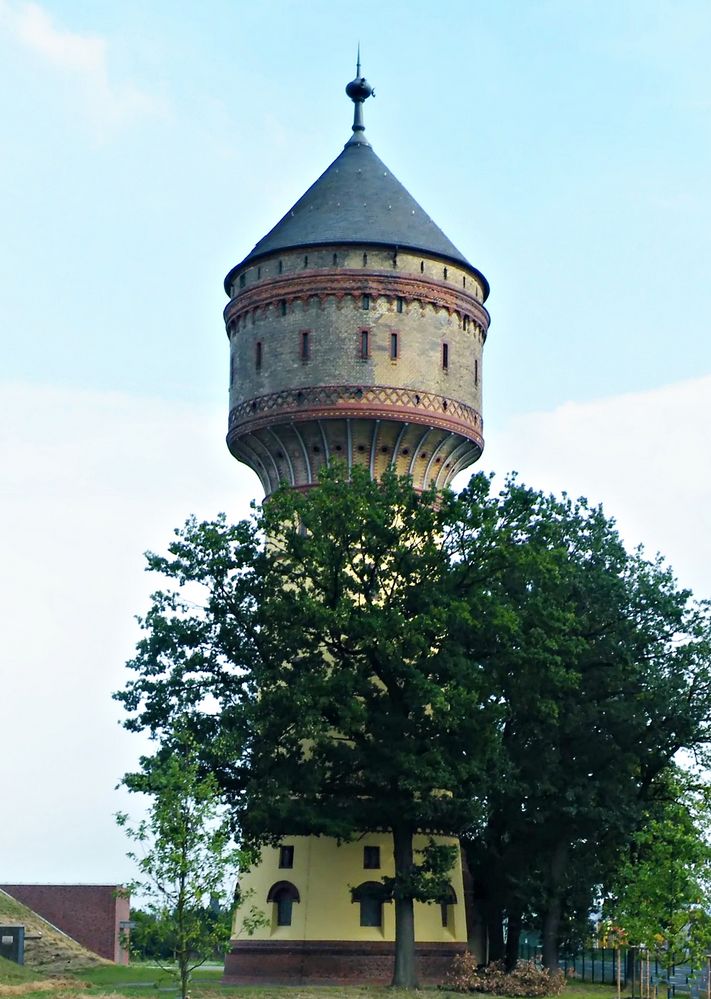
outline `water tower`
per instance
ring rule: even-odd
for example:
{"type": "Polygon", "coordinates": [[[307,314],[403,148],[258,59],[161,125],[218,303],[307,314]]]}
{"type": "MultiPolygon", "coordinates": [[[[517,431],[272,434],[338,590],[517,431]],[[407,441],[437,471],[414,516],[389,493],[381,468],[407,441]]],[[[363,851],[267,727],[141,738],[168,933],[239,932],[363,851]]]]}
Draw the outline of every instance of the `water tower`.
{"type": "MultiPolygon", "coordinates": [[[[364,133],[363,103],[373,92],[357,66],[357,77],[345,88],[355,107],[352,134],[341,153],[287,213],[226,276],[225,288],[230,300],[224,314],[230,346],[230,407],[227,443],[232,454],[255,471],[267,496],[283,482],[301,490],[316,483],[321,466],[335,458],[366,467],[377,478],[388,466],[412,477],[415,488],[445,487],[459,471],[476,461],[483,450],[482,397],[482,352],[489,323],[487,281],[441,231],[374,152],[364,133]]],[[[243,889],[252,892],[250,902],[267,913],[271,924],[248,937],[238,921],[224,971],[231,981],[390,980],[394,937],[394,908],[377,897],[380,877],[392,873],[392,838],[386,830],[343,845],[324,837],[286,837],[280,847],[265,849],[259,866],[244,880],[243,889]]],[[[468,937],[462,866],[456,866],[448,899],[438,906],[416,903],[416,935],[422,979],[437,980],[454,952],[462,950],[468,937]]]]}

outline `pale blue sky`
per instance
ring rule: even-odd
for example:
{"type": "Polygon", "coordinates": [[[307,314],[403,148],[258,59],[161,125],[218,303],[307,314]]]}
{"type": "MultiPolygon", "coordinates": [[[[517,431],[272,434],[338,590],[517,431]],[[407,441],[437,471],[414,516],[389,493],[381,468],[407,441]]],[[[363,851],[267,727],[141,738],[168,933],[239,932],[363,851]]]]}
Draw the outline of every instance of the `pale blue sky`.
{"type": "Polygon", "coordinates": [[[643,390],[710,370],[711,281],[706,278],[711,246],[711,6],[704,2],[467,0],[434,7],[432,3],[222,2],[195,4],[50,0],[41,9],[54,31],[104,40],[94,65],[79,45],[63,57],[42,47],[42,24],[17,26],[29,7],[20,0],[1,0],[0,81],[4,95],[0,184],[4,238],[0,247],[7,377],[202,401],[226,397],[226,344],[220,333],[221,278],[337,155],[349,133],[350,106],[342,87],[352,77],[356,39],[362,40],[364,67],[378,94],[366,107],[367,132],[380,156],[491,283],[492,332],[487,349],[487,423],[503,415],[628,390],[643,390]]]}
{"type": "Polygon", "coordinates": [[[128,805],[112,788],[140,751],[141,740],[120,731],[110,692],[121,685],[137,634],[133,620],[154,584],[142,574],[142,550],[162,547],[187,514],[244,516],[259,484],[225,449],[228,366],[222,279],[336,157],[350,133],[351,105],[344,93],[360,38],[364,69],[378,96],[365,105],[367,132],[375,151],[490,283],[492,324],[484,364],[485,469],[518,469],[534,486],[587,494],[617,516],[626,540],[666,552],[683,582],[711,596],[709,425],[711,417],[711,5],[705,0],[455,0],[446,4],[219,0],[188,4],[154,0],[0,0],[0,329],[1,607],[3,635],[0,737],[22,760],[3,785],[13,821],[0,820],[0,880],[115,880],[131,874],[110,813],[128,805]]]}

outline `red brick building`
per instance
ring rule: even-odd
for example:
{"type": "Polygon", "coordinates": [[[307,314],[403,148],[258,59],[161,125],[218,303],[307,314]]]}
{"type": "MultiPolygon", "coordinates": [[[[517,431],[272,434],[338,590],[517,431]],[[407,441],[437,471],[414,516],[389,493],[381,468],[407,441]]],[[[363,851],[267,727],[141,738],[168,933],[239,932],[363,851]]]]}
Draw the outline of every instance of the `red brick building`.
{"type": "Polygon", "coordinates": [[[129,899],[120,895],[121,885],[79,885],[1,884],[0,888],[38,914],[91,951],[116,963],[128,964],[128,951],[121,945],[121,930],[129,922],[130,908],[129,899]]]}

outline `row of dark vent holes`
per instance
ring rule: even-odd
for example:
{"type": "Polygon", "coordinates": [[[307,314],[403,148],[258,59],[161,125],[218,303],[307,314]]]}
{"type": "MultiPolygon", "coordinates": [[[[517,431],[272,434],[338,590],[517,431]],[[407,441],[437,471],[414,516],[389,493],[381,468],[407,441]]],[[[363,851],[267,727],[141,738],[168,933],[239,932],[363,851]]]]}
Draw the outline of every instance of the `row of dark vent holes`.
{"type": "MultiPolygon", "coordinates": [[[[370,293],[363,293],[361,299],[361,308],[366,311],[370,311],[371,299],[370,293]]],[[[404,311],[405,298],[399,296],[396,301],[396,310],[401,315],[404,311]]],[[[288,310],[288,304],[286,299],[281,299],[279,303],[280,314],[286,317],[288,310]]],[[[465,331],[469,329],[470,321],[470,316],[462,315],[462,327],[465,331]]],[[[230,336],[239,328],[239,317],[234,324],[227,328],[230,336]]],[[[252,323],[254,326],[255,320],[255,312],[253,309],[252,314],[252,323]]],[[[243,319],[246,325],[246,313],[243,319]]]]}
{"type": "MultiPolygon", "coordinates": [[[[356,446],[356,451],[361,454],[365,453],[367,449],[365,445],[361,444],[356,446]]],[[[400,450],[400,454],[404,457],[410,456],[410,449],[406,447],[400,450]]],[[[379,450],[381,455],[387,455],[390,449],[386,446],[381,446],[379,450]]],[[[318,445],[313,445],[312,450],[314,454],[321,454],[321,447],[318,445]]],[[[338,453],[342,453],[343,449],[342,445],[338,444],[334,446],[334,451],[338,453]]],[[[276,455],[278,460],[285,460],[284,452],[278,451],[276,455]]],[[[423,451],[419,454],[419,458],[423,460],[428,457],[428,453],[423,451]]],[[[434,464],[440,464],[442,459],[437,457],[434,464]]],[[[449,463],[446,463],[445,469],[449,467],[449,463]]]]}
{"type": "MultiPolygon", "coordinates": [[[[240,288],[244,288],[246,284],[246,271],[240,275],[239,282],[240,288]]],[[[393,268],[397,268],[397,252],[394,252],[392,262],[393,268]]],[[[443,268],[443,279],[448,281],[448,269],[445,265],[443,268]]],[[[308,268],[309,255],[304,255],[303,262],[303,267],[308,268]]],[[[365,251],[362,258],[363,266],[367,266],[368,260],[368,256],[365,251]]],[[[278,273],[283,273],[283,260],[278,260],[278,273]]],[[[338,265],[338,254],[334,253],[332,258],[334,267],[338,265]]],[[[257,280],[261,279],[261,265],[257,267],[257,280]]],[[[420,260],[420,272],[424,274],[424,260],[420,260]]],[[[462,275],[462,286],[466,288],[466,276],[462,275]]]]}

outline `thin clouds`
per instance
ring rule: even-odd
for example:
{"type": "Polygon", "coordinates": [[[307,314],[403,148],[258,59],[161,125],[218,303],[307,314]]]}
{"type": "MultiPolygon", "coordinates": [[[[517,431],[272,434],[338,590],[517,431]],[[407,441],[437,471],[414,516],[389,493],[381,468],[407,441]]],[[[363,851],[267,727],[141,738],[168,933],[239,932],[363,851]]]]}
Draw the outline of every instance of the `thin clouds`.
{"type": "Polygon", "coordinates": [[[97,34],[75,32],[57,23],[49,12],[39,4],[25,0],[0,0],[0,29],[24,49],[30,52],[49,68],[60,74],[69,82],[79,87],[78,99],[82,102],[90,119],[101,135],[109,129],[148,116],[165,114],[165,103],[163,99],[147,92],[129,81],[117,82],[110,72],[109,46],[106,39],[97,34]]]}
{"type": "Polygon", "coordinates": [[[660,550],[676,571],[683,585],[691,586],[699,598],[711,596],[711,541],[706,524],[711,503],[711,464],[708,459],[708,429],[711,424],[711,374],[643,392],[624,394],[583,403],[569,402],[553,410],[513,418],[502,432],[495,429],[488,435],[485,463],[498,469],[517,468],[526,482],[549,490],[587,496],[593,502],[603,502],[607,513],[615,517],[628,545],[644,543],[650,554],[660,550]]]}

